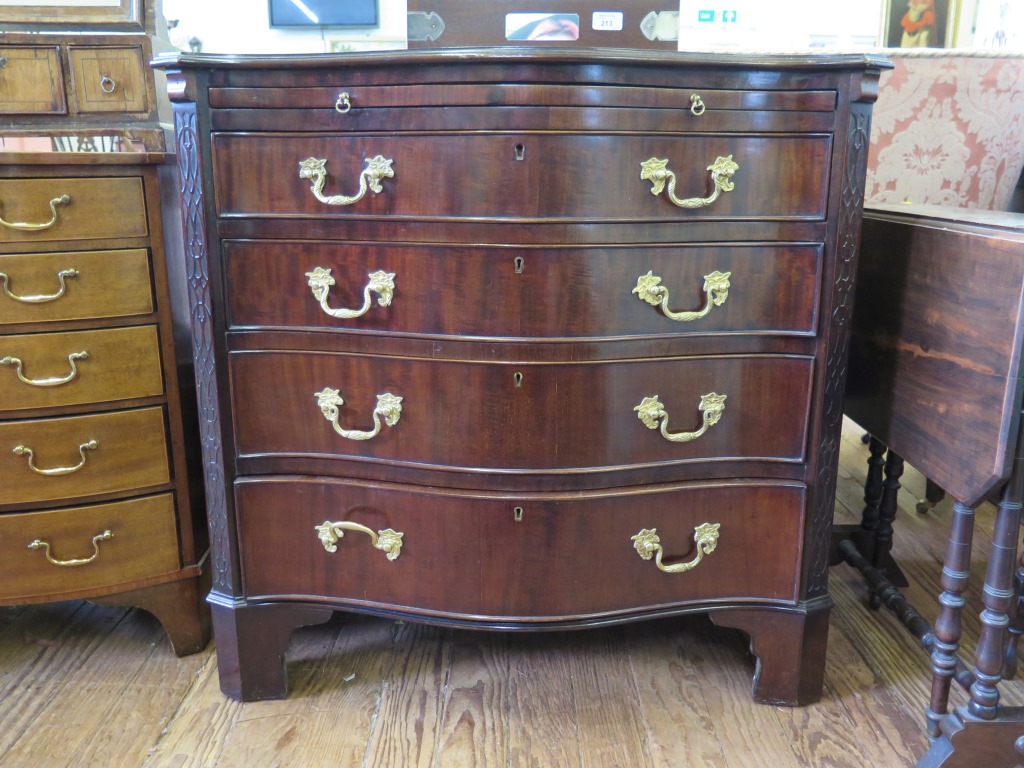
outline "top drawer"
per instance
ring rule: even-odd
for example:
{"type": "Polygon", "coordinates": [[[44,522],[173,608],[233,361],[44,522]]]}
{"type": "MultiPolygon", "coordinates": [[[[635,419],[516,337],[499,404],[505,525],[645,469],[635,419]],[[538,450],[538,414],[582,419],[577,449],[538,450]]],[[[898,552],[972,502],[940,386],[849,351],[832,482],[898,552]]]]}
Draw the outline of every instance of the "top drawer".
{"type": "Polygon", "coordinates": [[[106,47],[70,46],[68,52],[75,85],[74,98],[78,111],[83,113],[100,112],[145,112],[148,108],[146,96],[146,82],[142,48],[138,46],[106,47]]]}
{"type": "Polygon", "coordinates": [[[148,235],[145,202],[141,178],[135,177],[64,178],[0,179],[0,244],[117,238],[144,237],[148,235]]]}
{"type": "Polygon", "coordinates": [[[209,92],[214,129],[233,130],[350,132],[355,131],[490,130],[503,127],[593,131],[610,130],[679,131],[830,130],[838,97],[834,90],[789,90],[767,91],[692,88],[685,85],[670,88],[615,85],[574,85],[545,83],[475,82],[469,83],[392,85],[349,85],[288,88],[268,87],[214,87],[209,92]]]}
{"type": "Polygon", "coordinates": [[[0,46],[0,114],[65,114],[67,110],[59,55],[57,46],[0,46]]]}
{"type": "Polygon", "coordinates": [[[829,135],[737,135],[729,134],[668,136],[520,133],[464,134],[306,136],[238,134],[215,134],[213,148],[217,208],[221,215],[291,216],[362,216],[467,219],[549,219],[587,221],[682,221],[690,219],[777,219],[822,220],[825,214],[832,140],[829,135]]]}

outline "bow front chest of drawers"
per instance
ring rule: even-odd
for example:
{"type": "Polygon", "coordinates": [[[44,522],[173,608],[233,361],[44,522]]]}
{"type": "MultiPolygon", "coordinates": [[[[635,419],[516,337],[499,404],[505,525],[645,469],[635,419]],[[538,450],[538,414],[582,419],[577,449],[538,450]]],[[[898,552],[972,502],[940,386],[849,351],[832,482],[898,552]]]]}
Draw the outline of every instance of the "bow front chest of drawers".
{"type": "Polygon", "coordinates": [[[758,700],[798,705],[820,697],[830,601],[826,582],[849,323],[872,104],[882,61],[859,56],[766,59],[630,52],[497,49],[326,57],[249,58],[184,55],[162,61],[174,105],[213,559],[212,605],[223,691],[246,700],[285,695],[284,652],[294,627],[326,620],[335,608],[475,628],[526,629],[580,627],[697,611],[750,634],[760,662],[753,689],[758,700]]]}

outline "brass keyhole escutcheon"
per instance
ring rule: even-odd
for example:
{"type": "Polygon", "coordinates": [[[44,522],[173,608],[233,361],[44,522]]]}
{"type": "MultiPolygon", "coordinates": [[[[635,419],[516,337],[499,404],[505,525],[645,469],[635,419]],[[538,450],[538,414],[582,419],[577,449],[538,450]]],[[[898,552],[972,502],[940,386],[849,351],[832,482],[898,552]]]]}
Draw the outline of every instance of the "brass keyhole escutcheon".
{"type": "Polygon", "coordinates": [[[517,522],[522,522],[523,518],[523,507],[515,507],[513,511],[514,511],[514,520],[517,522]]]}
{"type": "Polygon", "coordinates": [[[520,372],[515,372],[513,377],[514,383],[514,388],[521,388],[523,383],[523,374],[520,372]]]}
{"type": "Polygon", "coordinates": [[[514,155],[516,161],[523,161],[525,157],[525,145],[521,143],[517,143],[514,147],[514,155]]]}
{"type": "Polygon", "coordinates": [[[524,269],[525,263],[524,259],[521,257],[516,257],[514,260],[514,270],[516,274],[522,274],[524,269]]]}

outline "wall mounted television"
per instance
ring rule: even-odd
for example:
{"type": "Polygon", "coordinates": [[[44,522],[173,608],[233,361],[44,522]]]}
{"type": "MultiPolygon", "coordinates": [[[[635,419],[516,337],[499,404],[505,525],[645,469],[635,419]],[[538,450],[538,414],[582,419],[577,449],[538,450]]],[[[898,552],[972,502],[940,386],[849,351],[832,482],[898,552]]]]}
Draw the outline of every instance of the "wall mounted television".
{"type": "Polygon", "coordinates": [[[270,28],[323,27],[379,27],[379,15],[378,0],[269,0],[270,28]]]}

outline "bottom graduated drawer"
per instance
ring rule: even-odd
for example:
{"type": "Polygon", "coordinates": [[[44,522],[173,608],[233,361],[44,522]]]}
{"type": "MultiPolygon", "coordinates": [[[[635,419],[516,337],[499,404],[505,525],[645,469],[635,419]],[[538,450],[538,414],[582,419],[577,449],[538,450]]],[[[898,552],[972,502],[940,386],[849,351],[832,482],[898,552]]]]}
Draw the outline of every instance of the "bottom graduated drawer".
{"type": "Polygon", "coordinates": [[[243,578],[248,599],[318,597],[349,606],[407,610],[413,613],[471,619],[565,620],[696,603],[739,600],[795,603],[800,561],[805,487],[797,483],[736,481],[621,489],[583,494],[514,495],[430,490],[320,478],[240,479],[235,487],[243,578]],[[659,542],[663,567],[681,572],[664,572],[657,563],[659,542]]]}
{"type": "Polygon", "coordinates": [[[126,501],[40,512],[0,515],[0,600],[15,598],[22,602],[29,598],[84,591],[131,582],[175,571],[179,566],[174,500],[170,493],[126,501]]]}

